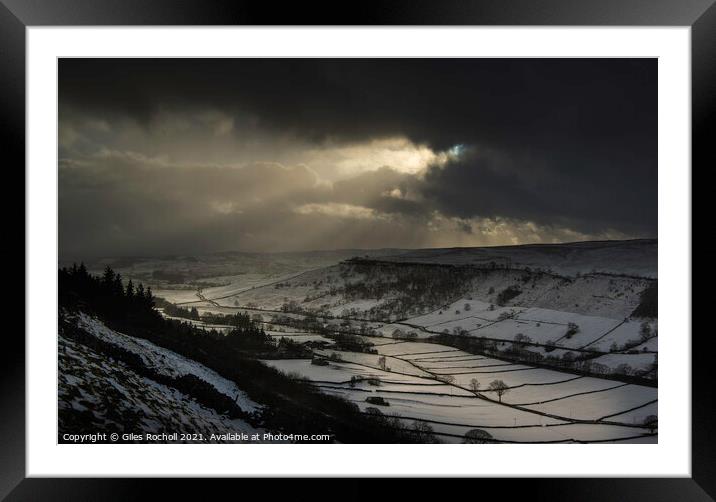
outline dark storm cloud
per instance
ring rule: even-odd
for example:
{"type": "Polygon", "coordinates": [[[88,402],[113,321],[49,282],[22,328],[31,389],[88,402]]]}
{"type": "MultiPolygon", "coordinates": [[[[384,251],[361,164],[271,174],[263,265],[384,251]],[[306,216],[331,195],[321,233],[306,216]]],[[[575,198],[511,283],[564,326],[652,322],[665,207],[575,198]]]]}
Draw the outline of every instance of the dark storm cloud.
{"type": "Polygon", "coordinates": [[[610,169],[609,158],[598,160],[586,157],[578,160],[571,158],[561,158],[557,153],[548,165],[543,165],[544,160],[524,158],[519,154],[508,156],[488,151],[484,152],[472,151],[442,167],[430,167],[418,188],[426,199],[434,203],[435,207],[446,214],[467,218],[476,215],[491,217],[502,216],[531,221],[564,225],[585,232],[598,232],[605,228],[618,228],[627,233],[656,235],[656,173],[630,179],[630,174],[618,169],[610,169]]]}
{"type": "Polygon", "coordinates": [[[440,149],[459,143],[482,142],[493,146],[550,147],[556,146],[577,149],[599,144],[640,148],[656,144],[656,61],[628,59],[378,59],[307,60],[295,59],[132,59],[66,59],[60,63],[60,102],[91,111],[130,116],[145,124],[160,107],[214,107],[234,113],[253,113],[261,124],[319,140],[331,137],[352,141],[398,133],[440,149]]]}
{"type": "MultiPolygon", "coordinates": [[[[60,157],[73,166],[60,176],[60,236],[68,248],[102,250],[131,248],[130,241],[153,251],[178,248],[210,250],[242,246],[239,234],[266,247],[276,245],[282,229],[314,222],[315,231],[294,238],[309,247],[331,246],[332,227],[348,210],[361,236],[379,247],[381,238],[400,246],[427,244],[407,231],[388,233],[381,215],[393,216],[392,225],[407,228],[438,212],[465,234],[478,233],[470,218],[506,219],[594,234],[614,230],[629,236],[657,236],[657,60],[611,59],[563,59],[321,60],[242,59],[238,60],[64,59],[59,64],[60,134],[71,138],[72,151],[61,146],[60,157]],[[401,136],[439,153],[464,144],[463,154],[432,165],[422,175],[388,168],[364,171],[336,181],[329,187],[321,183],[311,166],[284,167],[300,163],[301,148],[320,149],[354,144],[401,136]],[[130,154],[134,150],[161,159],[162,137],[177,144],[175,151],[190,158],[197,142],[211,145],[212,136],[178,136],[179,119],[164,120],[176,129],[156,129],[157,118],[180,114],[204,117],[208,111],[226,118],[229,128],[214,117],[198,124],[227,135],[245,150],[256,149],[251,159],[272,159],[283,164],[252,162],[242,170],[213,167],[182,166],[130,154]],[[124,138],[121,152],[106,152],[118,137],[124,138]],[[81,213],[89,202],[98,210],[93,216],[81,213]],[[363,215],[349,205],[372,211],[363,215]]],[[[216,146],[217,156],[231,164],[233,152],[224,153],[216,146]]]]}

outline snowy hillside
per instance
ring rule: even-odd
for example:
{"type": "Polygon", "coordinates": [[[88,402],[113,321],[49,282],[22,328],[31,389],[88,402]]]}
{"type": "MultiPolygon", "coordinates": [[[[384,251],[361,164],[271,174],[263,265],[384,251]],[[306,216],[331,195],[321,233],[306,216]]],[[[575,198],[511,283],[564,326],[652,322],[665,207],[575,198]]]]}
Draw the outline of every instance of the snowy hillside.
{"type": "MultiPolygon", "coordinates": [[[[656,278],[581,272],[570,278],[542,270],[515,268],[519,256],[533,265],[548,258],[557,265],[582,263],[584,270],[596,270],[608,262],[614,271],[636,271],[625,266],[655,251],[655,241],[627,241],[623,242],[451,250],[421,250],[384,259],[360,258],[282,278],[267,284],[247,287],[242,283],[198,289],[192,302],[183,294],[178,305],[197,308],[203,314],[227,314],[239,311],[261,316],[267,322],[278,317],[295,325],[306,316],[319,316],[325,329],[344,329],[394,338],[406,336],[427,340],[444,334],[490,340],[498,343],[491,354],[508,351],[517,343],[526,350],[505,355],[532,362],[537,358],[551,366],[559,366],[573,358],[588,358],[598,374],[613,373],[656,378],[658,321],[653,315],[645,317],[635,312],[651,312],[644,304],[645,293],[656,289],[656,278]],[[495,251],[513,257],[509,267],[470,263],[454,264],[472,257],[495,251]],[[448,265],[440,261],[456,262],[448,265]]],[[[441,343],[454,343],[443,336],[441,343]]]]}
{"type": "Polygon", "coordinates": [[[91,423],[95,431],[138,432],[168,432],[201,433],[208,437],[212,434],[260,432],[245,419],[234,418],[202,404],[194,397],[166,383],[188,375],[198,378],[235,403],[249,417],[260,408],[235,385],[204,366],[144,340],[132,338],[107,328],[103,323],[84,314],[69,319],[82,333],[110,345],[137,355],[150,373],[166,376],[168,379],[154,379],[137,373],[134,368],[83,343],[66,331],[61,329],[59,340],[59,427],[63,432],[84,431],[87,423],[91,423]]]}
{"type": "Polygon", "coordinates": [[[652,278],[657,277],[657,241],[650,239],[645,240],[580,242],[563,244],[544,244],[474,248],[427,249],[411,251],[398,255],[385,257],[386,260],[407,263],[436,263],[456,265],[487,265],[493,262],[499,265],[508,265],[515,268],[523,268],[540,269],[562,275],[571,276],[596,272],[631,275],[652,278]]]}

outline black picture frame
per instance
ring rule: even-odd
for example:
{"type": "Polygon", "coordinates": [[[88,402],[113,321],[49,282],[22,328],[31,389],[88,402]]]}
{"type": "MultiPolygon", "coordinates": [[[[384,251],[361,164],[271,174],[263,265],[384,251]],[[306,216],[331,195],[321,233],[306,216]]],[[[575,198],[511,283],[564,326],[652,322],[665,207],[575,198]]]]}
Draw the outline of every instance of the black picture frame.
{"type": "MultiPolygon", "coordinates": [[[[18,171],[25,162],[25,28],[32,26],[185,25],[464,25],[691,26],[692,114],[692,164],[704,170],[716,161],[710,141],[716,115],[716,6],[713,0],[440,0],[394,0],[351,2],[292,2],[207,0],[0,0],[0,140],[7,170],[18,171]]],[[[499,490],[536,499],[565,500],[714,500],[716,496],[716,432],[712,419],[716,396],[711,387],[713,342],[708,332],[681,333],[685,340],[692,334],[692,478],[546,479],[515,480],[505,484],[504,480],[481,480],[480,492],[486,494],[484,482],[499,490]]],[[[25,478],[25,342],[20,329],[5,329],[2,345],[3,363],[0,367],[0,498],[11,500],[123,500],[139,498],[138,493],[150,494],[148,483],[158,483],[165,495],[179,489],[185,496],[192,494],[185,480],[43,479],[25,478]]],[[[350,480],[341,485],[342,494],[353,499],[371,496],[369,483],[350,480]]],[[[292,490],[313,492],[307,480],[293,480],[292,490]]],[[[413,483],[424,495],[435,489],[433,484],[413,483]]],[[[229,482],[212,480],[212,491],[229,482]]]]}

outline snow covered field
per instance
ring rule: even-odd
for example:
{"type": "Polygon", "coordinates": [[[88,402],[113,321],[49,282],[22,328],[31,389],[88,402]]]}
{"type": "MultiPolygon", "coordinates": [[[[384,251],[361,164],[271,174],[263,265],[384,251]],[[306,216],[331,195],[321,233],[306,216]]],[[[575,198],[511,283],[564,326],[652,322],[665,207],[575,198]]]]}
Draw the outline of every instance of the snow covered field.
{"type": "Polygon", "coordinates": [[[658,351],[656,335],[640,344],[643,324],[647,324],[650,331],[655,334],[657,330],[656,320],[644,321],[632,319],[616,319],[541,308],[499,307],[481,301],[461,299],[438,311],[385,326],[379,331],[388,337],[397,329],[415,332],[420,339],[444,332],[450,334],[458,332],[468,336],[513,342],[517,336],[535,345],[529,348],[542,354],[562,355],[569,350],[587,350],[607,353],[614,349],[627,353],[617,353],[601,356],[592,360],[613,370],[624,364],[641,371],[646,371],[654,361],[654,353],[658,351]],[[412,325],[423,329],[411,328],[412,325]],[[634,355],[633,351],[641,352],[634,355]]]}
{"type": "Polygon", "coordinates": [[[427,422],[444,442],[459,442],[467,430],[478,428],[489,432],[495,440],[509,442],[618,442],[635,438],[642,442],[656,442],[648,428],[640,426],[648,415],[656,415],[657,389],[617,381],[586,377],[547,369],[513,364],[498,359],[472,355],[454,348],[421,342],[406,342],[392,344],[376,345],[379,355],[327,350],[317,351],[320,356],[328,357],[332,354],[341,360],[331,360],[327,366],[314,365],[308,360],[269,360],[264,363],[288,373],[316,382],[323,392],[344,397],[354,402],[363,410],[375,406],[365,400],[370,396],[383,398],[389,406],[379,406],[384,413],[397,414],[407,424],[415,420],[427,422]],[[495,380],[502,380],[508,388],[502,399],[488,386],[495,380]],[[380,367],[380,355],[385,355],[385,370],[380,367]],[[479,390],[473,391],[473,378],[478,380],[479,390]],[[474,372],[471,368],[454,367],[461,365],[475,366],[474,372]],[[440,381],[450,375],[454,380],[440,381]]]}
{"type": "Polygon", "coordinates": [[[224,286],[210,287],[202,290],[202,294],[206,299],[214,301],[220,305],[225,306],[235,306],[236,303],[243,304],[256,301],[252,294],[255,289],[264,288],[268,288],[273,285],[308,274],[310,272],[301,272],[279,275],[246,274],[232,277],[232,282],[224,286]]]}
{"type": "MultiPolygon", "coordinates": [[[[438,311],[405,320],[403,324],[424,327],[434,334],[447,330],[451,332],[457,328],[467,331],[470,335],[512,341],[517,333],[528,336],[536,343],[544,344],[549,341],[556,342],[557,347],[574,348],[586,347],[596,350],[607,349],[613,343],[623,344],[631,340],[638,340],[641,323],[635,320],[629,321],[596,316],[588,316],[570,312],[540,308],[498,307],[481,301],[461,299],[438,311]],[[575,334],[567,337],[570,323],[578,328],[575,334]]],[[[655,330],[655,323],[651,321],[650,326],[655,330]]],[[[421,336],[425,337],[430,334],[423,332],[421,336]]]]}
{"type": "Polygon", "coordinates": [[[197,288],[190,288],[180,289],[154,289],[153,294],[158,297],[162,298],[171,303],[178,304],[183,304],[191,302],[197,302],[201,299],[196,295],[197,288]]]}
{"type": "MultiPolygon", "coordinates": [[[[657,398],[657,389],[632,385],[618,387],[570,397],[566,397],[545,403],[525,406],[527,408],[551,414],[559,414],[563,417],[566,411],[568,417],[583,420],[596,420],[605,419],[619,413],[654,402],[657,398]]],[[[636,423],[641,423],[647,414],[631,414],[633,424],[638,418],[642,419],[636,423]]]]}

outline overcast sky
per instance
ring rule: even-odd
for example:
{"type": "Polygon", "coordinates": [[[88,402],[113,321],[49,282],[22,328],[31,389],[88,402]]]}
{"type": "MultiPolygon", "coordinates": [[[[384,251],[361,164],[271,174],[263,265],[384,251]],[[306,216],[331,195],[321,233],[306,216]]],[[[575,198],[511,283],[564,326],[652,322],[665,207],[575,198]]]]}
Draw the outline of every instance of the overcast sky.
{"type": "Polygon", "coordinates": [[[657,236],[657,60],[617,59],[418,59],[400,60],[164,59],[61,59],[59,66],[59,223],[61,259],[103,256],[189,254],[228,250],[275,251],[351,248],[474,246],[657,236]]]}

